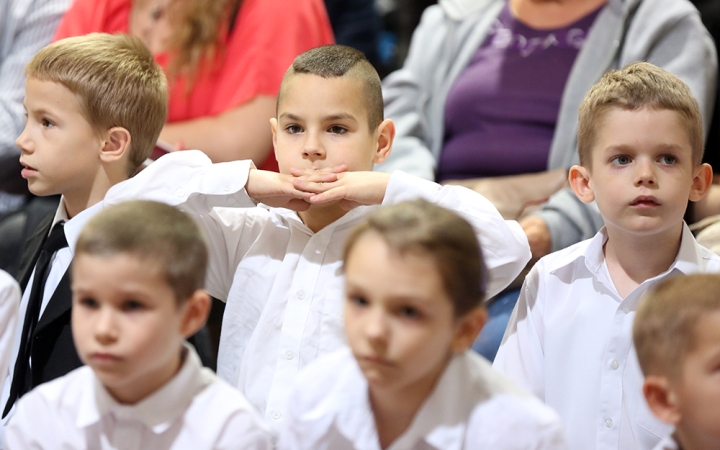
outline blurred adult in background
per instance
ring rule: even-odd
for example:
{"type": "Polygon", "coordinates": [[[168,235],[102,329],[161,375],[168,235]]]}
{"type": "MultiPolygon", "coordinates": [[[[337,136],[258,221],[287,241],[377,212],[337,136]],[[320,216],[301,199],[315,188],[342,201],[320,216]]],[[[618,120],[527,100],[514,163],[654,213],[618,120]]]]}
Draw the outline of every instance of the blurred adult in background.
{"type": "MultiPolygon", "coordinates": [[[[580,202],[569,189],[564,189],[565,171],[577,161],[576,143],[577,109],[585,94],[607,69],[621,67],[633,61],[647,60],[681,77],[690,87],[700,105],[707,126],[714,103],[717,78],[717,58],[714,45],[694,6],[687,0],[446,0],[427,9],[415,33],[404,66],[384,79],[385,114],[396,122],[397,134],[390,157],[377,169],[387,171],[398,169],[441,182],[457,182],[486,193],[506,217],[520,219],[536,258],[593,236],[603,224],[596,207],[580,202]],[[542,209],[530,215],[525,214],[525,205],[544,201],[542,209]]],[[[517,296],[516,292],[501,300],[500,323],[493,323],[493,304],[490,308],[491,319],[481,336],[494,333],[483,353],[492,359],[517,296]]]]}
{"type": "Polygon", "coordinates": [[[20,207],[29,193],[26,182],[20,175],[21,167],[19,161],[20,152],[14,142],[24,127],[24,112],[23,103],[25,87],[24,69],[26,64],[38,50],[49,43],[63,14],[66,10],[71,0],[3,0],[0,4],[0,217],[20,207]]]}
{"type": "Polygon", "coordinates": [[[335,37],[336,43],[352,47],[363,52],[368,60],[375,68],[379,70],[378,41],[378,35],[380,28],[380,19],[375,4],[375,0],[324,0],[335,37]]]}
{"type": "Polygon", "coordinates": [[[270,118],[274,116],[276,99],[282,77],[296,55],[310,48],[335,42],[323,0],[75,0],[58,29],[55,39],[95,32],[125,32],[140,37],[155,55],[171,82],[168,122],[160,136],[161,140],[180,148],[201,149],[215,162],[243,159],[251,159],[264,168],[276,167],[271,150],[270,118]]]}

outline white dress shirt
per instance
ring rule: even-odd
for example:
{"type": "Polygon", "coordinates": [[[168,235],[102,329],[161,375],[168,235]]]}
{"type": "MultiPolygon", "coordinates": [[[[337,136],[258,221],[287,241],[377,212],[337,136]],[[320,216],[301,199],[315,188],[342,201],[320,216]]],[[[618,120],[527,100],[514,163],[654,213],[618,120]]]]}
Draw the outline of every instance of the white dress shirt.
{"type": "MultiPolygon", "coordinates": [[[[336,350],[345,343],[342,315],[344,301],[342,257],[345,240],[354,227],[379,206],[357,207],[319,232],[313,233],[292,210],[256,205],[244,189],[252,162],[240,161],[212,165],[208,157],[197,151],[185,151],[165,155],[134,178],[132,188],[116,192],[112,188],[106,197],[106,203],[120,201],[128,196],[149,198],[178,206],[195,217],[205,231],[210,250],[210,266],[206,288],[212,296],[226,301],[218,360],[218,375],[241,390],[252,404],[271,422],[278,423],[283,417],[287,396],[299,370],[318,357],[336,350]]],[[[530,258],[530,250],[524,233],[516,221],[505,221],[488,200],[471,190],[455,186],[444,186],[396,171],[391,177],[384,199],[384,205],[420,197],[460,213],[477,229],[489,275],[489,295],[499,292],[517,276],[530,258]]]]}
{"type": "Polygon", "coordinates": [[[15,280],[8,274],[0,269],[0,379],[4,379],[7,375],[16,333],[18,310],[21,295],[19,286],[15,280]]]}
{"type": "Polygon", "coordinates": [[[167,383],[148,397],[134,405],[119,404],[101,384],[90,367],[84,366],[60,378],[41,385],[19,400],[15,414],[6,427],[7,449],[119,449],[136,450],[249,449],[268,450],[272,448],[269,431],[261,423],[261,419],[241,394],[214,375],[210,370],[203,367],[193,348],[185,343],[186,356],[180,371],[167,383]]]}
{"type": "Polygon", "coordinates": [[[610,277],[602,250],[607,236],[604,228],[593,238],[542,258],[532,269],[526,279],[494,363],[495,368],[505,373],[543,400],[560,414],[567,428],[571,449],[626,450],[651,450],[672,428],[658,419],[648,409],[642,391],[643,378],[632,341],[632,327],[636,309],[642,294],[662,280],[680,274],[720,271],[720,258],[697,243],[687,226],[683,225],[680,249],[674,262],[667,271],[642,283],[624,299],[618,293],[610,277]]]}
{"type": "MultiPolygon", "coordinates": [[[[470,350],[453,356],[435,387],[416,414],[407,430],[391,444],[388,450],[431,450],[490,449],[495,450],[568,449],[562,425],[556,413],[501,374],[493,370],[485,359],[470,350]]],[[[288,401],[288,416],[282,427],[279,445],[280,450],[340,450],[345,449],[380,450],[379,440],[369,399],[367,382],[349,349],[345,348],[316,362],[301,373],[288,401]]]]}
{"type": "Polygon", "coordinates": [[[655,446],[652,450],[679,450],[679,446],[675,440],[672,435],[668,436],[655,446]]]}

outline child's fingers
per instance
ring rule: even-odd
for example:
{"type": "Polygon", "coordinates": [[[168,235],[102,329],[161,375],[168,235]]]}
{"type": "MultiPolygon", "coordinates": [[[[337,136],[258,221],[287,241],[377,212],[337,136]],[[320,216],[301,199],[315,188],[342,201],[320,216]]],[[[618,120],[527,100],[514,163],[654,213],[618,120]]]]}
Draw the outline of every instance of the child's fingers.
{"type": "Polygon", "coordinates": [[[292,167],[290,170],[291,175],[296,176],[296,177],[309,175],[320,174],[336,174],[348,171],[347,170],[347,165],[343,164],[341,165],[327,168],[319,169],[304,169],[292,167]]]}
{"type": "Polygon", "coordinates": [[[307,180],[303,178],[297,178],[293,180],[293,185],[295,189],[305,192],[316,193],[321,193],[337,187],[338,185],[337,181],[329,182],[316,182],[307,180]]]}
{"type": "Polygon", "coordinates": [[[340,186],[314,195],[309,198],[309,202],[313,204],[317,204],[326,203],[339,200],[343,200],[346,195],[345,190],[343,186],[340,186]]]}

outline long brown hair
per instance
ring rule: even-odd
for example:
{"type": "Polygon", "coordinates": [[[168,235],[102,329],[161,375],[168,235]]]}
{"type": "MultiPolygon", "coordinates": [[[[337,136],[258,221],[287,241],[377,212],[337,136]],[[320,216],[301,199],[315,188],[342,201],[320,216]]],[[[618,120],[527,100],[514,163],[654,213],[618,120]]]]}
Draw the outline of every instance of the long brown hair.
{"type": "Polygon", "coordinates": [[[223,37],[228,31],[235,19],[235,15],[241,6],[242,0],[175,0],[169,10],[171,23],[174,24],[173,31],[170,37],[172,60],[168,69],[168,77],[171,82],[181,75],[186,75],[191,83],[197,75],[202,62],[212,62],[218,52],[224,51],[223,45],[223,37]]]}

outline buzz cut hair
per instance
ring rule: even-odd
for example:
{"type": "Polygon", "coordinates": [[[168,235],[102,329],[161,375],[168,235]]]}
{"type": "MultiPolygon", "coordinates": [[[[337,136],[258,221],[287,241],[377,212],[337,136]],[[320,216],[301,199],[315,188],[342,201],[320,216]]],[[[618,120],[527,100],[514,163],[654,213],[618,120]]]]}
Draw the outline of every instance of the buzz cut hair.
{"type": "Polygon", "coordinates": [[[452,302],[455,317],[461,317],[475,308],[482,305],[486,294],[487,270],[483,260],[481,247],[473,227],[463,218],[454,212],[422,199],[418,199],[380,208],[354,229],[345,244],[344,261],[347,262],[348,258],[362,236],[372,234],[379,236],[391,250],[402,256],[417,254],[429,256],[433,260],[443,282],[445,291],[452,302]]]}
{"type": "Polygon", "coordinates": [[[139,38],[124,34],[91,33],[87,35],[63,39],[49,45],[39,51],[26,66],[25,73],[28,77],[60,84],[77,96],[82,115],[97,133],[103,133],[114,127],[126,128],[131,137],[128,162],[128,175],[132,175],[150,155],[166,121],[168,106],[168,89],[165,75],[151,53],[139,38]]]}
{"type": "Polygon", "coordinates": [[[647,62],[635,62],[621,69],[608,71],[589,91],[579,107],[577,141],[580,164],[585,167],[591,168],[592,152],[598,140],[598,136],[602,129],[602,122],[608,112],[613,109],[634,111],[646,108],[657,110],[668,110],[677,112],[687,135],[692,152],[692,161],[695,167],[701,164],[704,148],[702,116],[697,102],[688,86],[676,75],[647,62]]]}
{"type": "Polygon", "coordinates": [[[200,230],[194,221],[185,213],[171,206],[159,202],[138,200],[121,203],[107,208],[89,220],[78,238],[75,254],[76,258],[83,255],[110,257],[120,254],[126,254],[136,258],[149,270],[156,270],[164,279],[175,295],[177,306],[181,305],[197,291],[204,288],[208,259],[208,250],[200,230]]]}
{"type": "Polygon", "coordinates": [[[337,78],[346,76],[354,78],[362,84],[363,102],[367,112],[369,129],[372,134],[384,119],[384,107],[381,81],[378,73],[362,52],[351,47],[335,44],[313,48],[297,56],[283,78],[277,104],[279,106],[285,84],[294,74],[307,74],[314,75],[324,78],[337,78]]]}
{"type": "Polygon", "coordinates": [[[675,380],[681,376],[686,356],[695,349],[698,323],[709,313],[720,311],[720,274],[693,274],[686,276],[678,276],[662,282],[644,296],[636,312],[633,329],[633,339],[639,363],[645,376],[652,375],[664,376],[675,380]]]}

